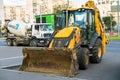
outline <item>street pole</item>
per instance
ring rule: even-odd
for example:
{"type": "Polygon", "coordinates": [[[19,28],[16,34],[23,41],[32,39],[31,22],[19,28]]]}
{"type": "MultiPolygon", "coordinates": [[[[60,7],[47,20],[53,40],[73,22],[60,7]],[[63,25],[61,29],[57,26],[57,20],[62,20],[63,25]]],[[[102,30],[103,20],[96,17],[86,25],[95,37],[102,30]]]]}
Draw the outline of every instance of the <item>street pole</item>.
{"type": "Polygon", "coordinates": [[[69,0],[67,0],[67,10],[69,7],[69,0]]]}
{"type": "Polygon", "coordinates": [[[69,0],[67,0],[67,4],[66,15],[66,28],[68,25],[68,14],[69,4],[69,0]]]}
{"type": "Polygon", "coordinates": [[[30,15],[28,14],[26,14],[27,18],[27,22],[31,23],[30,22],[30,15]]]}
{"type": "Polygon", "coordinates": [[[112,5],[112,3],[115,1],[111,1],[110,4],[110,25],[111,29],[110,32],[112,32],[112,13],[111,15],[112,11],[111,9],[112,5]]]}
{"type": "Polygon", "coordinates": [[[112,15],[110,13],[110,22],[111,28],[110,32],[112,32],[112,15]]]}
{"type": "Polygon", "coordinates": [[[40,3],[40,23],[42,23],[42,9],[41,6],[42,8],[41,4],[43,3],[40,3]]]}
{"type": "Polygon", "coordinates": [[[119,34],[119,0],[117,2],[117,11],[118,23],[117,28],[118,26],[118,36],[119,34]]]}
{"type": "Polygon", "coordinates": [[[41,0],[37,0],[38,4],[38,5],[40,8],[40,23],[42,23],[42,1],[41,0]]]}

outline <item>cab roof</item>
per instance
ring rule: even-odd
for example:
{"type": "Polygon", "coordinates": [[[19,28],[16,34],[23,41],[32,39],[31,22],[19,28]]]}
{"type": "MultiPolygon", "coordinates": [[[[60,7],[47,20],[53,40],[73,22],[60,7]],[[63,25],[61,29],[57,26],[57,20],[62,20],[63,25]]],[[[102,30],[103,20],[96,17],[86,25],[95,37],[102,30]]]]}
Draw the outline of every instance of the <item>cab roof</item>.
{"type": "Polygon", "coordinates": [[[53,25],[50,23],[33,23],[30,25],[53,25]]]}
{"type": "Polygon", "coordinates": [[[91,10],[95,10],[92,8],[86,7],[82,7],[80,8],[75,8],[65,9],[62,11],[66,11],[66,10],[70,11],[74,11],[82,9],[91,10]]]}

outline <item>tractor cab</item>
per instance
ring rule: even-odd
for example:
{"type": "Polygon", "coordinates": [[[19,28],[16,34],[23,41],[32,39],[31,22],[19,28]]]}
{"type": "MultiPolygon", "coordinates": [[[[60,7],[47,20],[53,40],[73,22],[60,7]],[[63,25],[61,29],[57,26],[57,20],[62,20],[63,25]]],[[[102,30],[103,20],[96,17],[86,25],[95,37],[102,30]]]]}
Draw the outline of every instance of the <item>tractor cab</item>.
{"type": "Polygon", "coordinates": [[[61,24],[62,28],[74,26],[72,27],[79,27],[80,28],[82,33],[83,33],[82,36],[83,40],[87,39],[91,39],[92,35],[94,34],[96,30],[95,29],[95,11],[94,10],[89,8],[90,9],[86,8],[80,8],[76,9],[64,10],[62,12],[62,17],[61,21],[62,25],[61,24]],[[68,18],[67,19],[68,19],[66,23],[66,16],[68,15],[68,18]],[[87,35],[87,36],[84,35],[88,34],[87,35]]]}

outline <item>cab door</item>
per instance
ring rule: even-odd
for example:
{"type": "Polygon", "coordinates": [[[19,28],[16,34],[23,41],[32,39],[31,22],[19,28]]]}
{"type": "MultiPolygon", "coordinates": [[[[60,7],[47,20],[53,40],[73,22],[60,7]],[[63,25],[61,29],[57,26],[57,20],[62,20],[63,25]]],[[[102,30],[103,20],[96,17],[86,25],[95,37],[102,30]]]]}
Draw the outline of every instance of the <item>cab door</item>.
{"type": "Polygon", "coordinates": [[[39,27],[40,29],[39,25],[32,25],[32,36],[36,36],[34,37],[39,38],[41,37],[40,32],[40,31],[39,27]]]}
{"type": "Polygon", "coordinates": [[[94,34],[95,32],[95,20],[94,11],[93,10],[89,10],[88,13],[88,39],[90,40],[94,34]]]}

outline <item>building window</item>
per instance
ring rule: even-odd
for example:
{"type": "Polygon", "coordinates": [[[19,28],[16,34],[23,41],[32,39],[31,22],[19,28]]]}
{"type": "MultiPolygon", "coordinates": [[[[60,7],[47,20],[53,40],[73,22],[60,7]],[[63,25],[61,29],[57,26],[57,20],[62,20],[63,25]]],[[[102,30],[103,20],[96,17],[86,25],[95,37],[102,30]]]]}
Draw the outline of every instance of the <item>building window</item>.
{"type": "Polygon", "coordinates": [[[100,4],[100,2],[97,3],[100,4]]]}
{"type": "Polygon", "coordinates": [[[105,14],[104,10],[103,13],[104,14],[105,14]]]}
{"type": "Polygon", "coordinates": [[[105,4],[105,1],[103,1],[102,4],[105,4]]]}
{"type": "Polygon", "coordinates": [[[38,9],[33,9],[33,12],[36,12],[37,10],[38,9]]]}
{"type": "Polygon", "coordinates": [[[33,6],[37,6],[37,3],[33,3],[33,6]]]}
{"type": "Polygon", "coordinates": [[[109,3],[109,1],[106,1],[106,3],[109,3]]]}

